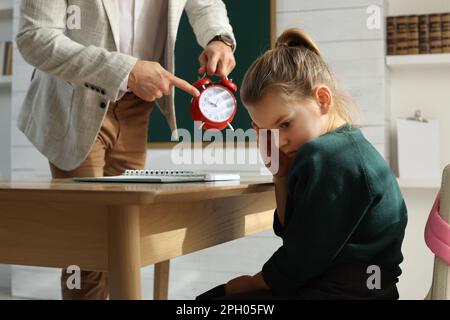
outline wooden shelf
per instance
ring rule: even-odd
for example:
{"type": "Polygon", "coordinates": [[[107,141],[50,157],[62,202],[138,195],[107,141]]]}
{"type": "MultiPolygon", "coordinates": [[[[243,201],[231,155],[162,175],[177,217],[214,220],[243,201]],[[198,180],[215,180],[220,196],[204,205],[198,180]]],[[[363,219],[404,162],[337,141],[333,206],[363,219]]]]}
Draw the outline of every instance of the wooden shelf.
{"type": "Polygon", "coordinates": [[[450,53],[446,53],[444,54],[437,54],[415,55],[389,56],[386,57],[386,62],[387,66],[391,69],[408,68],[417,66],[420,67],[450,67],[450,53]]]}
{"type": "Polygon", "coordinates": [[[13,1],[11,0],[0,0],[0,18],[12,18],[13,14],[13,1]]]}
{"type": "Polygon", "coordinates": [[[400,188],[405,189],[439,189],[441,185],[441,183],[440,179],[411,179],[397,178],[400,188]]]}
{"type": "Polygon", "coordinates": [[[0,76],[0,88],[7,87],[12,85],[12,76],[0,76]]]}

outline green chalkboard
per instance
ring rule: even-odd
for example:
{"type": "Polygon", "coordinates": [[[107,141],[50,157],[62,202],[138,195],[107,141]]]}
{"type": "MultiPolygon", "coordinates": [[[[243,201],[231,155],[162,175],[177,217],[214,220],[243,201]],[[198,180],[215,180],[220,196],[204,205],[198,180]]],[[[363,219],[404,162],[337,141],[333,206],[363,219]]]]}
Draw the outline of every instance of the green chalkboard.
{"type": "MultiPolygon", "coordinates": [[[[239,87],[246,71],[252,62],[264,52],[270,48],[271,40],[273,0],[224,0],[237,42],[237,49],[235,53],[237,65],[230,77],[239,87]]],[[[199,67],[198,58],[203,49],[197,44],[193,31],[184,12],[180,25],[175,52],[176,58],[176,75],[191,83],[197,81],[197,71],[199,67]]],[[[149,130],[149,142],[171,142],[171,133],[166,121],[160,112],[158,108],[154,108],[150,121],[149,130]]],[[[186,129],[193,133],[193,121],[189,110],[191,97],[177,88],[175,100],[178,127],[186,129]]],[[[238,110],[233,123],[234,129],[241,128],[247,131],[251,126],[250,119],[239,98],[239,92],[235,95],[238,99],[238,110]]]]}

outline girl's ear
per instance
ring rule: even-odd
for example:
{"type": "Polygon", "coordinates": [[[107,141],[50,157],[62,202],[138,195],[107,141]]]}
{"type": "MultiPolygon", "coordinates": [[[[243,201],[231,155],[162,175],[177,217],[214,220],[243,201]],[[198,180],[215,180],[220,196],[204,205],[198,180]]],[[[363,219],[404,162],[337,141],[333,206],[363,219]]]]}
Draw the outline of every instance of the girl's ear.
{"type": "Polygon", "coordinates": [[[321,112],[323,115],[327,114],[330,110],[330,108],[332,100],[332,95],[330,89],[326,86],[318,86],[314,91],[314,97],[320,107],[321,112]]]}

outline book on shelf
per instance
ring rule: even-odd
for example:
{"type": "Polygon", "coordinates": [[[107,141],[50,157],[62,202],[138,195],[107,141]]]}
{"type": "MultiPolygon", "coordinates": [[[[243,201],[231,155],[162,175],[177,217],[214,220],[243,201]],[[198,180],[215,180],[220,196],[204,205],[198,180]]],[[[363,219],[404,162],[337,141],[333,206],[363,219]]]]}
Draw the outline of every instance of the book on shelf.
{"type": "Polygon", "coordinates": [[[442,41],[442,49],[444,53],[450,53],[450,13],[445,13],[441,15],[441,21],[442,41]]]}
{"type": "Polygon", "coordinates": [[[408,17],[409,35],[409,39],[408,54],[419,54],[419,16],[417,15],[410,15],[408,17]]]}
{"type": "Polygon", "coordinates": [[[450,13],[437,13],[433,14],[392,16],[386,18],[386,29],[387,55],[408,55],[427,54],[450,53],[450,13]]]}
{"type": "Polygon", "coordinates": [[[387,29],[386,27],[387,35],[387,54],[390,55],[396,55],[396,47],[397,43],[396,34],[396,18],[394,17],[387,17],[387,29]]]}
{"type": "Polygon", "coordinates": [[[429,21],[430,36],[430,53],[442,53],[442,25],[441,14],[432,14],[429,16],[430,22],[429,21]]]}
{"type": "Polygon", "coordinates": [[[7,76],[12,75],[12,71],[13,47],[12,42],[0,42],[0,75],[3,76],[7,76]]]}
{"type": "Polygon", "coordinates": [[[427,15],[420,15],[419,18],[419,53],[422,54],[429,54],[430,52],[430,41],[429,20],[429,16],[427,15]]]}
{"type": "Polygon", "coordinates": [[[400,16],[396,17],[396,54],[399,55],[404,55],[409,53],[409,17],[407,16],[400,16]]]}

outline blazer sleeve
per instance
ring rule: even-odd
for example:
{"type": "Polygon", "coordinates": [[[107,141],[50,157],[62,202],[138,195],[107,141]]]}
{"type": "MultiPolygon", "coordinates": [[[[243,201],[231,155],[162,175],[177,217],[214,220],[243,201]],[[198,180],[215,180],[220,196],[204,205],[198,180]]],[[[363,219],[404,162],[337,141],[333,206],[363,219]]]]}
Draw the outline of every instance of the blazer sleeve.
{"type": "Polygon", "coordinates": [[[15,40],[19,50],[26,62],[40,70],[52,75],[80,86],[84,86],[89,83],[104,89],[106,98],[110,100],[116,100],[119,95],[121,85],[133,68],[137,60],[136,58],[116,52],[110,52],[103,48],[95,46],[84,46],[72,40],[65,35],[66,28],[67,0],[22,0],[20,8],[21,17],[19,30],[15,40]]]}
{"type": "Polygon", "coordinates": [[[234,51],[236,48],[236,42],[233,31],[228,18],[226,6],[222,0],[188,0],[185,9],[192,27],[196,36],[199,45],[205,48],[210,41],[217,35],[224,34],[232,38],[235,44],[234,51]]]}
{"type": "Polygon", "coordinates": [[[293,190],[291,208],[286,213],[286,221],[282,232],[283,244],[264,265],[262,271],[264,279],[270,288],[278,293],[294,293],[309,280],[321,274],[327,269],[346,243],[371,205],[372,198],[364,176],[356,177],[354,173],[347,172],[344,168],[337,168],[332,164],[314,155],[308,155],[292,167],[292,179],[289,184],[293,190]]]}

